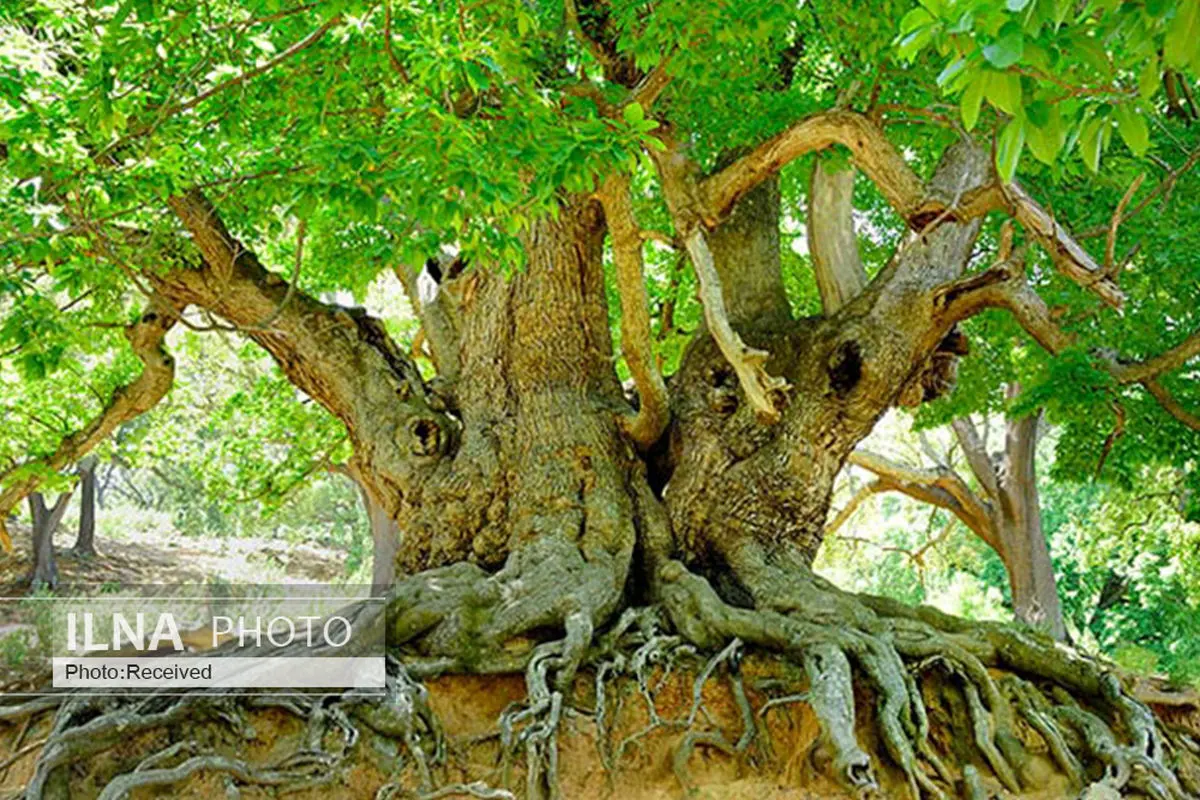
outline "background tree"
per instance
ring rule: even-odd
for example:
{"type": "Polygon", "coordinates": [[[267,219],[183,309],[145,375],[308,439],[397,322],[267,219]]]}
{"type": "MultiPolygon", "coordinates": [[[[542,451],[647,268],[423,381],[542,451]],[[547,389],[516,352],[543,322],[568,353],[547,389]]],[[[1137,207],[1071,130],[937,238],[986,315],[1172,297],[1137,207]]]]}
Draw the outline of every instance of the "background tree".
{"type": "Polygon", "coordinates": [[[97,457],[89,454],[80,463],[78,468],[80,475],[80,502],[78,535],[72,550],[76,557],[90,558],[97,555],[94,543],[96,523],[97,485],[96,473],[97,467],[97,457]]]}
{"type": "MultiPolygon", "coordinates": [[[[1006,569],[1015,617],[1032,626],[1045,628],[1054,638],[1064,641],[1067,637],[1053,566],[1043,530],[1037,484],[1036,461],[1041,411],[1020,419],[1004,420],[1004,450],[989,453],[986,425],[983,436],[968,416],[952,421],[954,435],[978,491],[950,465],[950,458],[926,447],[926,454],[933,462],[932,467],[914,467],[859,449],[847,461],[878,476],[858,491],[832,521],[828,529],[835,532],[866,498],[881,491],[897,491],[948,510],[998,554],[1006,569]]],[[[1007,393],[1014,397],[1020,390],[1011,386],[1007,393]]]]}

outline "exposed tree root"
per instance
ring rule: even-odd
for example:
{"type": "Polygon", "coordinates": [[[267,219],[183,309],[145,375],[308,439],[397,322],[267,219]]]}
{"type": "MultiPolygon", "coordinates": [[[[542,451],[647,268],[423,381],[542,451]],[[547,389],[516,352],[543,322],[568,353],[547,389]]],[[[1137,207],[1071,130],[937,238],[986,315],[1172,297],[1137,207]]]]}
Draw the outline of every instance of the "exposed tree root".
{"type": "MultiPolygon", "coordinates": [[[[1025,768],[1030,756],[1018,735],[1014,705],[1032,733],[1038,735],[1078,791],[1102,768],[1104,784],[1119,790],[1128,787],[1154,799],[1192,797],[1180,784],[1167,760],[1162,735],[1151,712],[1122,688],[1117,677],[1095,662],[1077,656],[1033,632],[1009,625],[964,622],[928,609],[912,609],[881,598],[857,597],[840,591],[808,572],[790,567],[785,579],[775,570],[755,570],[756,577],[769,576],[770,591],[751,591],[765,608],[749,609],[728,605],[707,582],[677,562],[668,562],[658,570],[659,596],[673,624],[690,642],[707,649],[734,638],[800,658],[811,681],[807,700],[822,725],[825,746],[831,751],[830,767],[851,789],[868,790],[876,785],[870,758],[857,743],[851,661],[864,673],[877,698],[876,719],[888,756],[907,775],[911,797],[943,798],[958,792],[952,775],[931,748],[919,674],[934,667],[942,668],[959,683],[977,750],[1003,788],[1014,794],[1038,788],[1036,775],[1025,768]],[[1002,669],[1030,677],[1040,685],[1015,679],[1007,696],[989,670],[1002,669]]],[[[974,797],[979,778],[963,772],[965,796],[974,797]]]]}
{"type": "MultiPolygon", "coordinates": [[[[839,778],[851,794],[878,796],[896,781],[881,781],[881,771],[901,775],[911,798],[986,798],[1046,789],[1046,773],[1030,765],[1053,763],[1077,796],[1086,790],[1172,800],[1198,796],[1180,760],[1200,756],[1200,744],[1186,732],[1163,729],[1148,708],[1126,693],[1116,675],[1030,631],[1010,625],[965,622],[933,611],[841,592],[810,573],[789,569],[786,580],[774,572],[770,602],[748,582],[758,608],[735,607],[679,562],[665,562],[654,577],[658,606],[631,608],[594,635],[592,618],[577,604],[556,608],[561,636],[494,662],[500,640],[475,639],[472,651],[432,650],[416,635],[408,640],[409,666],[390,656],[385,698],[354,691],[331,695],[287,692],[245,700],[200,692],[181,697],[68,698],[62,703],[25,795],[31,800],[71,796],[65,768],[156,729],[177,737],[110,778],[100,797],[114,800],[141,786],[167,786],[200,772],[223,773],[233,782],[290,789],[337,783],[364,734],[397,743],[392,780],[375,794],[379,798],[559,798],[559,732],[574,719],[594,727],[601,764],[614,775],[655,730],[677,735],[671,766],[682,787],[692,786],[688,766],[697,749],[708,748],[742,760],[770,750],[764,718],[783,705],[805,702],[821,725],[822,734],[810,757],[815,767],[839,778]],[[498,781],[454,780],[444,733],[416,676],[464,670],[470,662],[476,672],[523,666],[528,697],[504,710],[491,737],[500,740],[498,781]],[[265,765],[236,758],[193,732],[207,724],[252,739],[250,712],[273,707],[305,723],[296,751],[265,765]],[[747,647],[772,650],[804,670],[808,686],[778,680],[756,685],[757,709],[747,692],[740,664],[747,647]],[[726,731],[710,722],[706,687],[726,680],[740,726],[726,731]],[[871,690],[880,748],[863,746],[854,689],[856,672],[871,690]],[[695,674],[687,704],[673,717],[662,713],[658,695],[673,672],[695,674]],[[932,737],[926,703],[935,700],[938,709],[959,708],[963,726],[954,726],[952,754],[932,737]],[[626,701],[645,703],[644,725],[630,732],[614,726],[626,701]],[[576,689],[593,686],[593,706],[585,709],[576,689]],[[573,680],[580,669],[591,673],[587,682],[573,680]]],[[[392,632],[446,633],[446,621],[474,620],[475,631],[515,630],[497,618],[511,611],[537,627],[516,628],[520,635],[545,635],[555,617],[520,609],[531,587],[481,586],[475,568],[461,565],[421,576],[422,584],[399,585],[394,596],[421,600],[389,620],[392,632]]],[[[557,574],[562,566],[521,571],[522,575],[557,574]]],[[[441,641],[459,645],[471,639],[456,634],[441,641]]],[[[30,704],[28,713],[44,712],[46,704],[30,704]]]]}

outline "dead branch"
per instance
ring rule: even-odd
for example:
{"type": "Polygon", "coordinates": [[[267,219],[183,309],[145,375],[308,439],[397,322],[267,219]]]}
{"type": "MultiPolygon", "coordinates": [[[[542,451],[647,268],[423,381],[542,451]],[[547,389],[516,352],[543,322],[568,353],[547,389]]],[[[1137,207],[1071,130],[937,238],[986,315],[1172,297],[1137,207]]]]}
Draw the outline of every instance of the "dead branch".
{"type": "Polygon", "coordinates": [[[765,366],[770,353],[747,346],[733,329],[728,319],[719,277],[702,230],[696,226],[686,237],[685,244],[696,271],[701,299],[707,326],[722,353],[733,368],[752,408],[763,422],[776,423],[781,417],[780,398],[788,388],[786,379],[768,374],[765,366]]]}
{"type": "Polygon", "coordinates": [[[923,469],[900,464],[877,454],[857,450],[846,459],[850,463],[876,474],[883,486],[877,491],[898,491],[914,498],[948,510],[961,520],[976,535],[995,550],[1000,553],[999,537],[993,523],[991,505],[974,494],[964,480],[952,469],[923,469]]]}

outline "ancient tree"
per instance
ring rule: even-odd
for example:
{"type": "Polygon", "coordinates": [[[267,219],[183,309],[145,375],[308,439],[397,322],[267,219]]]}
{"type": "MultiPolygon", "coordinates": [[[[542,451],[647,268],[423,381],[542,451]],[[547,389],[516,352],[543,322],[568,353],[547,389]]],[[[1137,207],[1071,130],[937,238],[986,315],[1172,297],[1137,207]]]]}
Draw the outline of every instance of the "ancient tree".
{"type": "MultiPolygon", "coordinates": [[[[837,589],[809,568],[822,543],[835,477],[888,408],[929,403],[951,392],[977,316],[997,309],[1051,355],[1062,355],[1095,410],[1114,408],[1181,444],[1163,456],[1196,451],[1195,389],[1176,375],[1200,350],[1189,287],[1135,255],[1127,273],[1175,281],[1180,296],[1154,299],[1173,326],[1099,350],[1106,325],[1126,325],[1147,310],[1122,289],[1122,252],[1135,212],[1168,196],[1191,164],[1171,150],[1144,186],[1094,179],[1109,246],[1095,257],[1030,186],[1091,186],[1077,161],[1058,181],[1031,160],[1066,163],[1070,138],[1088,168],[1139,161],[1150,145],[1146,116],[1163,116],[1162,77],[1187,85],[1198,55],[1194,1],[1130,11],[1036,2],[979,7],[728,3],[514,2],[413,5],[220,3],[204,14],[168,3],[120,5],[62,27],[41,5],[3,17],[26,88],[9,91],[2,157],[7,190],[23,202],[6,214],[8,267],[26,274],[11,313],[61,321],[46,341],[80,347],[73,321],[124,334],[128,383],[113,386],[73,433],[6,472],[0,515],[170,390],[172,329],[232,331],[267,351],[290,383],[342,424],[353,453],[346,467],[374,508],[400,531],[388,609],[389,642],[413,675],[528,670],[528,791],[553,791],[557,714],[600,635],[644,610],[696,648],[727,653],[731,642],[783,654],[808,674],[808,702],[823,725],[827,769],[852,787],[870,787],[881,769],[898,771],[911,796],[945,797],[978,778],[932,746],[924,685],[938,675],[964,698],[965,728],[994,780],[1014,794],[1036,785],[1017,727],[1044,742],[1059,770],[1080,786],[1107,770],[1112,783],[1158,797],[1186,797],[1153,715],[1105,668],[1020,625],[976,624],[837,589]],[[321,300],[323,291],[360,288],[374,277],[400,279],[422,324],[421,365],[372,311],[321,300]],[[662,266],[680,259],[701,313],[668,381],[660,368],[662,266]],[[856,680],[871,696],[877,747],[855,739],[856,680]],[[818,313],[797,313],[785,279],[815,280],[823,303],[818,313]],[[798,220],[806,227],[812,272],[797,276],[788,233],[798,220]],[[883,263],[865,264],[855,240],[865,234],[891,243],[883,263]],[[855,231],[857,203],[871,218],[870,234],[855,231]],[[796,179],[825,150],[838,157],[796,179]]],[[[29,790],[34,797],[64,780],[63,763],[108,745],[104,715],[87,720],[67,712],[29,790]]],[[[28,336],[16,349],[27,374],[57,366],[64,353],[28,336]]],[[[178,703],[135,724],[166,724],[191,708],[178,703]]],[[[184,763],[172,775],[206,767],[246,775],[226,762],[184,763]]]]}

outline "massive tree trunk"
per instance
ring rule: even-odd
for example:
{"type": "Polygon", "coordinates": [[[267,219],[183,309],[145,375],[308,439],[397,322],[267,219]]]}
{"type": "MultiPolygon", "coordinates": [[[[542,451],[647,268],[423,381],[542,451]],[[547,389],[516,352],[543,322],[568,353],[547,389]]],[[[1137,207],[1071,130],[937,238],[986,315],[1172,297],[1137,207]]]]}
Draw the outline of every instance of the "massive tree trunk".
{"type": "Polygon", "coordinates": [[[538,639],[529,633],[560,630],[571,652],[559,680],[568,682],[594,627],[608,619],[622,598],[635,544],[655,510],[636,452],[622,436],[618,420],[628,409],[614,371],[602,272],[603,219],[596,203],[581,198],[565,201],[557,218],[537,221],[524,236],[527,264],[513,277],[472,272],[439,287],[455,300],[460,333],[456,352],[461,376],[449,397],[456,414],[455,444],[418,495],[404,499],[408,513],[399,518],[403,537],[396,564],[403,577],[396,587],[391,640],[428,656],[448,658],[463,668],[490,669],[521,662],[538,639]]]}

